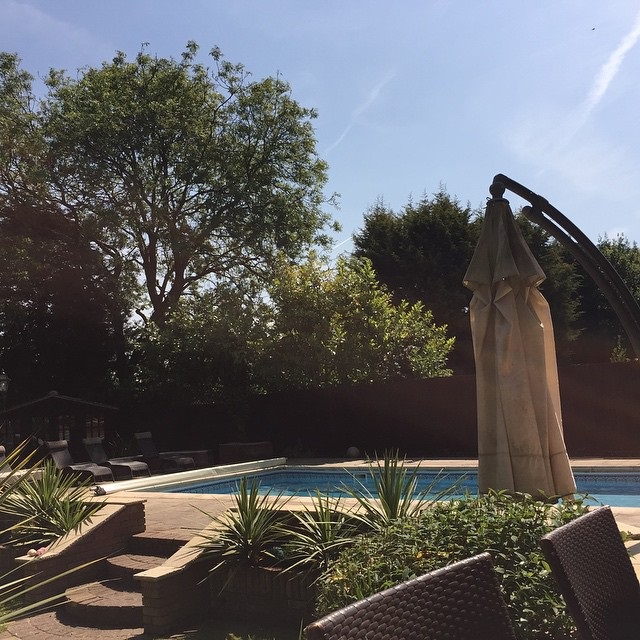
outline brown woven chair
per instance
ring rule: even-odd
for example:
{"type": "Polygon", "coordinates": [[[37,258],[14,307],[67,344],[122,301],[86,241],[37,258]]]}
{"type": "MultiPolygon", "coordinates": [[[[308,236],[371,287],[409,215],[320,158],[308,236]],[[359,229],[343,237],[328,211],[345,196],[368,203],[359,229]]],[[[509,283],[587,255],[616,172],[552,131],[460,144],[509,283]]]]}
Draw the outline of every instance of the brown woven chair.
{"type": "Polygon", "coordinates": [[[554,530],[541,539],[540,545],[556,579],[569,611],[576,624],[581,640],[623,640],[640,637],[640,586],[610,507],[600,507],[554,530]]]}
{"type": "Polygon", "coordinates": [[[483,553],[413,579],[338,610],[308,625],[305,630],[307,640],[397,640],[401,639],[432,640],[515,640],[515,633],[500,588],[490,555],[483,553]]]}

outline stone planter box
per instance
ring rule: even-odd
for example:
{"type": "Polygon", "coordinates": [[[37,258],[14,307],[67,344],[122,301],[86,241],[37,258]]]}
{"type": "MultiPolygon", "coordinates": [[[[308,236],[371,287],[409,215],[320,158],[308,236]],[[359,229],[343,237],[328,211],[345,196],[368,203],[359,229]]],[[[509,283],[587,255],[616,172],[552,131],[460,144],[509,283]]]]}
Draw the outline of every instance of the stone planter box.
{"type": "Polygon", "coordinates": [[[315,597],[314,576],[307,573],[285,572],[277,568],[259,567],[239,567],[230,574],[221,569],[217,575],[211,576],[211,602],[213,615],[217,617],[232,615],[240,615],[265,624],[284,623],[290,622],[298,625],[301,620],[309,621],[312,613],[315,597]]]}

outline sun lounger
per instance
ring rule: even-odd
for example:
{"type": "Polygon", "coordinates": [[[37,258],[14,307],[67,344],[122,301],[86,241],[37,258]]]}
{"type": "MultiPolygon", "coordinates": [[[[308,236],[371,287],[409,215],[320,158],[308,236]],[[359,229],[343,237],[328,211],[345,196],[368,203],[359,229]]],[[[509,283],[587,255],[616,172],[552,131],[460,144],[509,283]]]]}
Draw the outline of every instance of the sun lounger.
{"type": "Polygon", "coordinates": [[[134,434],[135,438],[143,459],[148,465],[152,472],[160,472],[181,471],[195,468],[195,463],[193,457],[175,452],[159,452],[154,444],[151,432],[138,432],[134,434]]]}
{"type": "Polygon", "coordinates": [[[108,459],[103,444],[103,438],[87,438],[83,439],[83,443],[92,462],[102,466],[108,466],[111,470],[116,480],[123,480],[147,476],[151,475],[149,467],[144,461],[135,459],[134,457],[124,457],[108,459]]]}
{"type": "Polygon", "coordinates": [[[89,479],[98,482],[113,481],[113,475],[111,469],[107,466],[98,465],[94,463],[76,463],[74,462],[68,449],[68,444],[66,440],[58,441],[45,441],[44,444],[46,450],[56,466],[60,469],[67,473],[74,473],[85,479],[89,479]]]}

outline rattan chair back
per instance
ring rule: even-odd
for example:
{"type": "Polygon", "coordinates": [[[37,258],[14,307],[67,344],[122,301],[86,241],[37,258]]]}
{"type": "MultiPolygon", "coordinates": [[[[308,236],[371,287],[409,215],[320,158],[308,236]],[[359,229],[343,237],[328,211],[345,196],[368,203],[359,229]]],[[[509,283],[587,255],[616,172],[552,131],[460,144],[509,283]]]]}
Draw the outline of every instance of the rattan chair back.
{"type": "Polygon", "coordinates": [[[540,545],[556,579],[569,611],[575,622],[582,640],[623,640],[640,637],[640,586],[610,507],[600,507],[554,530],[541,539],[540,545]]]}
{"type": "Polygon", "coordinates": [[[305,630],[307,640],[398,640],[402,639],[441,640],[515,640],[515,634],[500,588],[490,555],[483,553],[405,582],[334,612],[310,624],[305,630]]]}

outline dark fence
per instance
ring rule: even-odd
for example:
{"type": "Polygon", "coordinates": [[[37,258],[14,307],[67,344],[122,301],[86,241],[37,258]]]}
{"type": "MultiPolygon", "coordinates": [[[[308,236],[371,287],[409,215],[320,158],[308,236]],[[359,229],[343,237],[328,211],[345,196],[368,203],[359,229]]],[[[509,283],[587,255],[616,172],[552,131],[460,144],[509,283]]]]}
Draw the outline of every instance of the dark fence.
{"type": "MultiPolygon", "coordinates": [[[[355,446],[363,453],[371,454],[395,447],[408,455],[424,457],[473,457],[477,455],[475,377],[470,375],[366,385],[343,386],[311,391],[284,392],[251,397],[243,407],[244,411],[233,411],[223,405],[202,405],[169,409],[157,406],[142,408],[129,413],[128,430],[151,429],[162,448],[210,448],[216,450],[218,444],[238,439],[237,425],[241,424],[248,440],[273,442],[275,454],[296,457],[319,456],[342,457],[349,446],[355,446]]],[[[640,457],[640,366],[631,364],[576,365],[559,370],[565,438],[570,456],[640,457]]]]}

